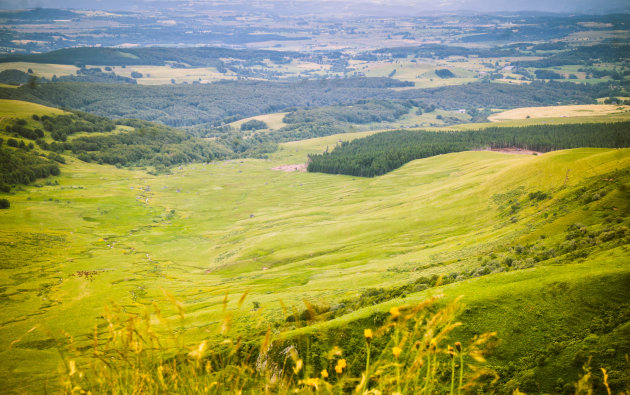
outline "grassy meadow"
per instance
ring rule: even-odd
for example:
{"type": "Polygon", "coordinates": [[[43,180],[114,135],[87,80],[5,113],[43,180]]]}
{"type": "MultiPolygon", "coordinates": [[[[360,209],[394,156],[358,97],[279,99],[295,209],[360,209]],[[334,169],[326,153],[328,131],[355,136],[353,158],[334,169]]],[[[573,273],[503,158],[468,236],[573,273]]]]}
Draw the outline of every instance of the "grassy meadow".
{"type": "Polygon", "coordinates": [[[278,113],[273,113],[261,115],[256,116],[243,119],[233,122],[228,125],[238,130],[240,130],[241,125],[246,122],[253,120],[258,120],[266,123],[269,130],[277,130],[287,125],[282,121],[287,112],[280,112],[278,113]]]}
{"type": "MultiPolygon", "coordinates": [[[[282,144],[269,159],[244,159],[174,167],[170,174],[152,175],[143,170],[85,163],[68,156],[60,176],[1,196],[9,200],[12,208],[0,211],[0,296],[0,381],[9,392],[41,392],[43,388],[55,388],[64,365],[51,334],[61,338],[67,332],[81,348],[89,346],[94,325],[104,329],[104,305],[113,300],[127,313],[138,313],[154,302],[191,344],[216,337],[225,315],[224,298],[229,293],[227,308],[233,315],[235,336],[254,334],[286,317],[281,304],[297,311],[304,311],[304,302],[332,306],[345,299],[357,299],[366,289],[399,287],[422,278],[469,272],[512,253],[509,246],[524,245],[543,252],[563,242],[569,225],[580,223],[602,232],[604,219],[628,218],[627,176],[614,184],[610,173],[630,169],[630,149],[577,149],[530,156],[485,152],[463,152],[414,161],[391,173],[372,179],[346,176],[271,170],[281,165],[306,163],[308,153],[319,153],[343,140],[365,136],[369,131],[282,144]],[[606,190],[606,195],[584,205],[579,190],[606,190]],[[169,293],[184,304],[185,318],[179,321],[178,312],[168,300],[169,293]],[[549,195],[547,200],[531,203],[526,195],[539,190],[549,195]],[[237,299],[245,292],[249,292],[242,307],[237,299]],[[517,211],[508,207],[516,201],[521,202],[517,211]]],[[[527,375],[549,392],[558,384],[549,378],[559,374],[574,382],[581,367],[571,363],[591,319],[599,319],[601,307],[627,304],[630,275],[628,245],[608,244],[574,260],[555,258],[515,270],[463,278],[441,287],[407,292],[404,297],[357,309],[330,320],[287,332],[284,341],[307,334],[315,335],[329,331],[363,330],[375,313],[388,311],[391,307],[419,302],[434,294],[444,294],[444,302],[463,295],[462,327],[455,332],[455,340],[494,330],[502,343],[490,361],[499,365],[522,358],[537,358],[550,341],[575,341],[527,375]]],[[[2,117],[23,117],[55,111],[40,106],[5,103],[2,117]]],[[[593,341],[605,349],[613,341],[604,336],[593,341]]],[[[282,118],[266,116],[271,127],[279,126],[282,118]]],[[[615,351],[610,358],[623,363],[622,351],[615,351]]],[[[628,326],[617,329],[623,338],[628,326]]]]}
{"type": "Polygon", "coordinates": [[[112,67],[112,71],[117,75],[131,78],[132,72],[138,72],[142,74],[142,77],[136,79],[138,84],[147,85],[158,85],[171,84],[173,80],[176,83],[191,83],[196,82],[207,83],[219,80],[228,80],[237,78],[233,73],[224,74],[220,73],[214,67],[188,68],[175,68],[167,66],[139,65],[141,66],[130,66],[126,67],[116,66],[112,67]]]}
{"type": "Polygon", "coordinates": [[[453,85],[460,85],[475,81],[478,76],[476,65],[472,63],[462,64],[458,62],[420,63],[403,60],[404,61],[384,62],[386,61],[372,62],[355,62],[353,65],[354,69],[369,77],[386,77],[390,76],[393,78],[414,83],[414,87],[404,88],[394,88],[400,90],[415,88],[430,88],[453,85]],[[455,76],[451,78],[440,78],[435,73],[435,69],[448,68],[455,76]]]}
{"type": "MultiPolygon", "coordinates": [[[[494,127],[498,126],[513,127],[535,125],[549,125],[572,124],[586,123],[615,122],[623,122],[630,119],[630,112],[612,112],[607,114],[593,115],[587,113],[582,113],[578,116],[562,116],[560,112],[556,112],[556,116],[544,117],[535,117],[515,119],[499,119],[502,115],[505,112],[501,111],[488,117],[491,122],[460,124],[452,125],[447,127],[435,128],[435,130],[476,130],[486,127],[494,127]],[[495,115],[499,118],[493,118],[495,115]]],[[[537,108],[527,108],[531,111],[537,108]]],[[[572,108],[576,106],[568,106],[572,108]]],[[[565,107],[563,106],[555,106],[558,107],[565,107]]]]}
{"type": "Polygon", "coordinates": [[[58,77],[68,75],[74,75],[79,69],[78,67],[71,65],[49,64],[45,64],[25,62],[8,62],[0,64],[0,71],[15,69],[26,72],[30,69],[35,75],[50,79],[55,75],[58,77]]]}
{"type": "Polygon", "coordinates": [[[532,118],[548,118],[571,117],[596,117],[610,115],[627,115],[630,111],[630,106],[606,104],[591,104],[589,105],[573,105],[563,106],[541,107],[530,107],[514,109],[491,115],[488,119],[493,122],[497,122],[515,120],[520,120],[532,118]]]}
{"type": "Polygon", "coordinates": [[[64,111],[54,108],[48,107],[34,103],[22,101],[14,100],[0,99],[0,120],[4,120],[8,118],[18,118],[29,119],[33,114],[40,116],[47,115],[51,116],[64,114],[64,111]]]}

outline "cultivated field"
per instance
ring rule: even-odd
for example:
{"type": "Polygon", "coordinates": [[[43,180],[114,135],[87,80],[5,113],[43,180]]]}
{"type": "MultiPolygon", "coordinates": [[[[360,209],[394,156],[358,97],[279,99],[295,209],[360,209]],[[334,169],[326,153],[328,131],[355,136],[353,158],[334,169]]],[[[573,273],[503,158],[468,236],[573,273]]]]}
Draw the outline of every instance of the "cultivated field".
{"type": "Polygon", "coordinates": [[[36,76],[37,75],[49,79],[56,75],[58,77],[66,75],[74,75],[79,68],[72,65],[47,64],[20,62],[10,62],[6,63],[0,63],[0,71],[11,69],[15,69],[25,72],[27,72],[30,68],[36,76]]]}
{"type": "Polygon", "coordinates": [[[533,118],[547,118],[570,117],[591,117],[611,115],[624,114],[630,113],[630,106],[622,105],[616,105],[596,104],[590,105],[574,105],[562,106],[540,107],[532,107],[513,109],[489,116],[488,119],[493,122],[499,122],[511,120],[519,120],[533,118]]]}
{"type": "Polygon", "coordinates": [[[414,83],[414,87],[406,88],[394,88],[397,90],[401,90],[417,88],[428,88],[453,85],[460,85],[475,81],[478,74],[475,70],[462,67],[459,63],[454,62],[452,63],[444,61],[435,63],[419,63],[406,61],[384,62],[368,62],[360,63],[358,62],[353,65],[355,69],[369,77],[386,77],[390,76],[393,78],[414,83]],[[433,70],[447,68],[456,76],[452,78],[439,78],[433,70]]]}
{"type": "MultiPolygon", "coordinates": [[[[236,79],[236,76],[232,73],[221,74],[214,67],[194,68],[175,68],[167,66],[130,66],[124,67],[118,66],[112,67],[112,71],[117,75],[125,77],[131,77],[132,72],[137,72],[142,73],[143,77],[135,79],[139,84],[146,85],[158,85],[171,84],[173,79],[177,83],[207,83],[219,80],[229,80],[236,79]]],[[[89,66],[93,68],[98,66],[89,66]]]]}

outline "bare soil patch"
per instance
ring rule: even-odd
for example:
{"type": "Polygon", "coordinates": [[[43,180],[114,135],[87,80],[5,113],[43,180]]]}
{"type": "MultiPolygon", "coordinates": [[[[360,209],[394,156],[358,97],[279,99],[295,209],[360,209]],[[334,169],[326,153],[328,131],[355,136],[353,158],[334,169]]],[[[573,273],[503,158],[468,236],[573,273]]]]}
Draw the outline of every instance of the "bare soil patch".
{"type": "Polygon", "coordinates": [[[530,150],[515,148],[496,148],[494,149],[487,149],[487,151],[497,152],[502,153],[508,154],[525,155],[541,155],[542,153],[543,152],[539,152],[530,150]]]}
{"type": "Polygon", "coordinates": [[[293,171],[305,172],[307,168],[307,164],[292,164],[290,165],[285,165],[274,167],[273,166],[272,170],[288,172],[295,172],[293,171]]]}

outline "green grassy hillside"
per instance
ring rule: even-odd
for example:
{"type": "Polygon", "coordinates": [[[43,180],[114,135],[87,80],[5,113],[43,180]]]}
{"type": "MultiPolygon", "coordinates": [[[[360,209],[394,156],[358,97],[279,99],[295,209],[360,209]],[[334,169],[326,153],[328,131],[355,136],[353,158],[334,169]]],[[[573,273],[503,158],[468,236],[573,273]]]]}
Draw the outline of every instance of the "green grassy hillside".
{"type": "Polygon", "coordinates": [[[467,151],[490,149],[498,151],[526,154],[535,154],[558,150],[585,147],[608,148],[630,148],[630,123],[621,123],[594,123],[559,125],[536,125],[521,127],[504,127],[485,128],[474,131],[449,131],[438,133],[424,130],[384,132],[347,142],[335,147],[331,152],[327,151],[319,155],[309,155],[308,171],[368,177],[379,176],[395,169],[413,160],[451,153],[467,151]]]}
{"type": "MultiPolygon", "coordinates": [[[[605,353],[626,328],[615,320],[605,320],[607,312],[626,301],[628,279],[627,222],[630,149],[576,149],[531,156],[484,152],[463,152],[418,160],[384,176],[368,179],[345,176],[271,170],[280,165],[305,163],[308,153],[318,153],[336,144],[341,136],[330,137],[283,144],[268,160],[248,159],[179,166],[168,175],[155,175],[67,158],[61,174],[48,185],[31,186],[0,196],[12,202],[10,210],[0,210],[1,299],[0,322],[0,380],[13,391],[41,391],[44,385],[54,386],[61,359],[50,334],[70,333],[79,345],[87,345],[95,324],[104,327],[103,305],[112,299],[128,312],[138,312],[155,301],[166,317],[178,315],[163,293],[167,291],[184,302],[186,341],[194,342],[212,336],[223,318],[223,300],[227,291],[231,296],[227,308],[236,309],[239,294],[249,291],[244,307],[233,312],[236,335],[258,335],[254,317],[261,315],[264,327],[285,318],[279,301],[301,312],[305,301],[335,307],[343,315],[288,336],[327,330],[363,330],[359,324],[394,305],[419,301],[431,293],[443,292],[447,300],[464,294],[463,326],[457,336],[462,339],[487,330],[496,330],[503,343],[490,361],[504,377],[514,376],[522,387],[553,391],[557,383],[549,378],[560,377],[567,382],[576,378],[579,368],[572,360],[583,344],[596,344],[597,357],[619,371],[627,345],[619,344],[609,358],[605,353]],[[376,305],[341,309],[340,301],[357,301],[367,290],[384,288],[376,305]],[[585,230],[576,240],[585,242],[564,254],[570,224],[581,223],[585,230]],[[567,345],[544,364],[536,363],[550,340],[567,345]],[[599,338],[587,340],[584,330],[596,316],[604,322],[604,328],[591,330],[599,338]],[[423,279],[435,275],[450,279],[441,287],[427,289],[423,279]],[[404,289],[405,299],[389,299],[397,289],[404,289]],[[254,302],[266,309],[254,312],[254,302]],[[571,257],[572,250],[587,255],[571,257]],[[516,365],[510,373],[506,361],[516,365]]],[[[344,139],[366,134],[343,135],[344,139]]]]}
{"type": "Polygon", "coordinates": [[[39,116],[48,115],[50,116],[55,115],[61,115],[67,113],[61,110],[33,103],[16,100],[0,99],[0,117],[3,119],[11,117],[16,118],[29,118],[34,114],[39,116]]]}

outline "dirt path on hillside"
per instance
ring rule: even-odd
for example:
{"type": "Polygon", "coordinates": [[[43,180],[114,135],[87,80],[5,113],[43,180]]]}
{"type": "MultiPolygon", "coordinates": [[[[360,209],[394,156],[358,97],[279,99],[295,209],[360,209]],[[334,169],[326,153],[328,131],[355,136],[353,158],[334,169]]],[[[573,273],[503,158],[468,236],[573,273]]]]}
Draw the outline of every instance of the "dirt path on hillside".
{"type": "Polygon", "coordinates": [[[485,149],[485,151],[489,151],[503,153],[507,154],[524,155],[541,155],[544,153],[535,151],[523,149],[515,148],[497,148],[493,149],[485,149]]]}
{"type": "Polygon", "coordinates": [[[491,149],[491,151],[509,154],[526,155],[540,155],[544,153],[530,150],[514,148],[503,148],[501,149],[491,149]]]}
{"type": "Polygon", "coordinates": [[[291,165],[285,165],[274,167],[273,166],[272,170],[288,172],[298,171],[301,172],[305,172],[307,168],[307,164],[293,164],[291,165]]]}

